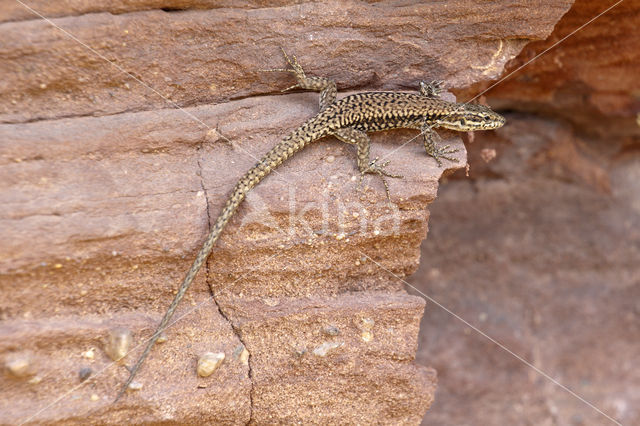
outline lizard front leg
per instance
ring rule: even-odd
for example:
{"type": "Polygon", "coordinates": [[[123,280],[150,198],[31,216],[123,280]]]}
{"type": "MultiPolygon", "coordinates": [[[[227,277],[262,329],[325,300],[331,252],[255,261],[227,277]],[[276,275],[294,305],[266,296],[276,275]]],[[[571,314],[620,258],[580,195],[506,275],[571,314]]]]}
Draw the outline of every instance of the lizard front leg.
{"type": "Polygon", "coordinates": [[[283,90],[283,92],[297,88],[318,91],[320,92],[319,106],[321,112],[336,101],[337,90],[336,83],[330,79],[322,77],[311,77],[306,75],[301,65],[299,64],[295,55],[289,57],[281,47],[284,57],[291,68],[274,69],[264,70],[271,72],[291,72],[295,77],[298,83],[283,90]]]}
{"type": "Polygon", "coordinates": [[[378,156],[374,160],[370,160],[370,137],[364,132],[350,127],[339,129],[333,133],[334,136],[345,143],[352,144],[357,146],[357,162],[360,173],[360,186],[365,174],[377,174],[383,182],[388,200],[390,201],[390,194],[387,181],[384,177],[399,178],[403,176],[389,173],[385,169],[389,162],[387,161],[381,164],[377,164],[378,156]]]}
{"type": "Polygon", "coordinates": [[[421,128],[421,132],[423,136],[423,143],[427,154],[435,159],[435,160],[440,167],[442,164],[440,159],[443,158],[453,162],[458,162],[458,159],[454,158],[449,155],[459,151],[458,149],[450,149],[450,144],[440,148],[436,145],[436,141],[441,141],[440,137],[433,129],[433,127],[425,122],[421,128]]]}
{"type": "Polygon", "coordinates": [[[422,81],[420,83],[420,93],[424,96],[431,98],[440,98],[440,94],[443,90],[443,81],[439,80],[434,80],[429,83],[426,83],[422,81]]]}

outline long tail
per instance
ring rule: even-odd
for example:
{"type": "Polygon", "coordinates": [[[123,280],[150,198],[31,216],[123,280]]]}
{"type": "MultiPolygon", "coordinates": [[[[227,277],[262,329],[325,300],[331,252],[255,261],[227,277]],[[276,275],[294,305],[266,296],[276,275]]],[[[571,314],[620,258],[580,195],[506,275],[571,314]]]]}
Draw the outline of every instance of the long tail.
{"type": "Polygon", "coordinates": [[[309,143],[329,133],[325,131],[316,134],[313,130],[319,127],[316,118],[312,118],[285,138],[273,148],[253,167],[239,180],[221,213],[218,217],[206,240],[182,282],[178,291],[156,330],[148,342],[143,352],[132,369],[128,378],[119,392],[114,402],[118,401],[126,391],[157,340],[173,316],[178,305],[193,281],[196,275],[210,254],[215,243],[232,216],[249,191],[277,167],[295,153],[309,143]]]}

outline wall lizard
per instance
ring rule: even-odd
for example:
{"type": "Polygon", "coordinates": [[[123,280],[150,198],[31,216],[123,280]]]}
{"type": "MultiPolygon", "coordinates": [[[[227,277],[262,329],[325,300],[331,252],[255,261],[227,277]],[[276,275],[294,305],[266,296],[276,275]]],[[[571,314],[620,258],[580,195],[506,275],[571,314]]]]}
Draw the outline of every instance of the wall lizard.
{"type": "Polygon", "coordinates": [[[283,54],[290,68],[267,70],[274,71],[291,72],[298,82],[284,91],[296,88],[320,91],[320,112],[285,137],[254,166],[240,178],[181,284],[175,297],[135,365],[130,371],[130,375],[117,396],[116,401],[122,396],[129,386],[160,335],[172,317],[179,303],[207,258],[223,230],[249,191],[286,160],[309,144],[327,136],[333,136],[346,143],[357,145],[357,164],[362,178],[365,174],[377,174],[383,181],[388,199],[389,191],[385,177],[402,177],[388,172],[384,169],[389,162],[378,164],[378,158],[370,160],[370,139],[366,133],[398,128],[421,129],[425,151],[441,166],[441,159],[458,161],[448,155],[458,151],[447,146],[438,147],[436,143],[439,137],[433,128],[443,128],[459,131],[467,131],[495,129],[504,125],[505,119],[485,106],[450,102],[440,99],[441,83],[435,81],[428,84],[421,82],[419,93],[391,92],[367,92],[350,95],[340,100],[336,100],[337,90],[335,82],[327,78],[307,76],[295,56],[289,57],[283,50],[283,54]]]}

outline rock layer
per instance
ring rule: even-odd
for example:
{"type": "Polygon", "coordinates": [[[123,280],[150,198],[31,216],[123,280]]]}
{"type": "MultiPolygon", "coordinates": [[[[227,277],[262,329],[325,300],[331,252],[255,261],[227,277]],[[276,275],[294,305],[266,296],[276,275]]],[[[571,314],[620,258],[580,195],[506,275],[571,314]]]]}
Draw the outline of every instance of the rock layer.
{"type": "Polygon", "coordinates": [[[390,182],[393,204],[388,204],[380,181],[368,176],[360,193],[352,148],[329,138],[297,155],[250,193],[175,315],[178,322],[167,330],[166,342],[157,345],[127,396],[115,406],[111,402],[144,340],[153,330],[235,181],[282,137],[317,111],[317,94],[266,95],[291,85],[291,76],[258,71],[283,65],[277,45],[297,54],[309,73],[334,78],[341,89],[416,89],[420,80],[442,78],[453,88],[498,76],[503,66],[530,40],[545,38],[570,2],[561,0],[530,12],[528,2],[406,4],[347,2],[305,3],[281,2],[280,7],[219,8],[223,2],[81,2],[32,3],[77,41],[47,22],[33,19],[12,4],[0,4],[0,136],[0,223],[4,241],[0,248],[0,355],[8,373],[0,375],[0,421],[49,424],[349,422],[418,423],[435,397],[435,370],[414,364],[423,301],[405,293],[399,280],[417,269],[420,243],[427,235],[427,205],[435,199],[440,175],[464,165],[465,152],[459,136],[442,132],[444,142],[459,148],[459,162],[437,167],[418,142],[400,147],[416,133],[398,130],[374,136],[373,156],[390,156],[390,169],[406,178],[390,182]],[[105,353],[106,337],[123,327],[131,332],[134,351],[116,364],[105,353]],[[205,353],[225,354],[224,362],[208,377],[197,377],[196,362],[205,353]]]}
{"type": "MultiPolygon", "coordinates": [[[[634,362],[639,356],[640,240],[638,207],[640,203],[640,145],[639,98],[640,40],[635,33],[640,23],[637,4],[625,1],[581,29],[584,24],[617,2],[602,0],[579,0],[557,25],[548,40],[531,43],[508,65],[505,75],[541,54],[536,60],[485,93],[490,104],[511,110],[507,115],[508,125],[494,134],[478,134],[469,148],[470,180],[460,173],[441,188],[439,199],[431,209],[434,226],[423,248],[421,268],[411,279],[414,285],[588,401],[620,424],[640,423],[640,376],[634,362]],[[576,30],[574,34],[543,55],[544,51],[576,30]],[[455,257],[464,267],[450,262],[455,257]]],[[[605,417],[447,314],[434,308],[426,310],[418,360],[438,370],[439,382],[436,404],[427,414],[428,424],[519,424],[525,421],[534,424],[615,424],[605,417]]],[[[463,92],[467,99],[489,86],[485,83],[463,92]]]]}

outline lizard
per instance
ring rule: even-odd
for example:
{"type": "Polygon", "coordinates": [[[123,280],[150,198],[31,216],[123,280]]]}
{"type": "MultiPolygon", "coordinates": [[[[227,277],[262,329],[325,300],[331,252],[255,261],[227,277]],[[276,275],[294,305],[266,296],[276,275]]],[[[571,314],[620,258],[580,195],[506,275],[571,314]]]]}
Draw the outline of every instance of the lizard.
{"type": "Polygon", "coordinates": [[[320,112],[288,134],[239,179],[181,284],[173,300],[129,375],[117,396],[115,402],[124,394],[156,342],[175,312],[178,305],[211,252],[215,243],[249,191],[281,164],[309,144],[328,136],[333,136],[342,141],[357,147],[357,164],[361,179],[367,174],[376,174],[381,178],[389,200],[389,190],[385,177],[402,178],[385,170],[389,161],[378,164],[378,158],[370,160],[370,140],[367,133],[398,128],[420,129],[426,153],[441,166],[441,160],[458,161],[450,155],[458,151],[447,146],[439,147],[437,143],[439,137],[434,128],[443,128],[462,132],[495,129],[505,125],[505,118],[484,105],[451,102],[440,99],[439,95],[442,90],[442,82],[436,80],[429,83],[421,82],[419,93],[399,92],[367,92],[352,94],[337,101],[337,87],[334,81],[325,77],[307,76],[294,54],[290,57],[281,49],[289,68],[264,70],[292,73],[298,83],[282,91],[294,89],[306,89],[320,92],[319,102],[320,112]]]}

